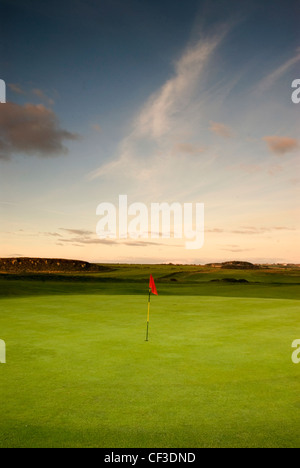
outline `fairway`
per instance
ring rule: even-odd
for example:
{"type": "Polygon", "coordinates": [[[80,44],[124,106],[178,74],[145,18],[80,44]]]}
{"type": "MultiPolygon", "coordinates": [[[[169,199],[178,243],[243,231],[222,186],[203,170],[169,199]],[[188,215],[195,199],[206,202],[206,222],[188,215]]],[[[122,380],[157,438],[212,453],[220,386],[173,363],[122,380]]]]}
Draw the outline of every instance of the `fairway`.
{"type": "Polygon", "coordinates": [[[299,304],[298,300],[263,297],[229,297],[182,295],[160,295],[151,299],[150,341],[145,343],[147,295],[106,293],[100,295],[90,294],[25,295],[21,297],[5,297],[1,299],[0,336],[7,344],[7,363],[0,366],[0,386],[2,401],[0,412],[0,447],[156,447],[174,448],[189,447],[300,447],[300,426],[299,367],[291,362],[292,340],[298,338],[299,304]]]}

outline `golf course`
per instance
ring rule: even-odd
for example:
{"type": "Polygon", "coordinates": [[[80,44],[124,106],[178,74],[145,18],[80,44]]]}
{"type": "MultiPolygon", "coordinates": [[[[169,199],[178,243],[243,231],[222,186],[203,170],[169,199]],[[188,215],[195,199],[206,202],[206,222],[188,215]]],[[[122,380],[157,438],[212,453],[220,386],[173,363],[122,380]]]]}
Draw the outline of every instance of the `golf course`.
{"type": "Polygon", "coordinates": [[[0,338],[6,344],[6,364],[0,364],[0,448],[25,447],[180,448],[233,447],[300,448],[300,365],[292,362],[292,342],[300,337],[299,317],[300,269],[295,267],[262,267],[249,269],[191,265],[125,265],[111,264],[98,271],[72,272],[0,272],[0,338]],[[149,341],[145,341],[149,277],[152,273],[159,296],[151,295],[149,341]]]}

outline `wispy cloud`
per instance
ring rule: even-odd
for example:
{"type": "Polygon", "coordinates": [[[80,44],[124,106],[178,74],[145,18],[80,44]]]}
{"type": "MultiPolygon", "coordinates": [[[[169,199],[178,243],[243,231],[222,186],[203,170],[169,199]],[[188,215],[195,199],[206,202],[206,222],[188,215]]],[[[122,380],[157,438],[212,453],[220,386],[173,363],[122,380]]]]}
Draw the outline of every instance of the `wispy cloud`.
{"type": "Polygon", "coordinates": [[[282,226],[268,227],[244,226],[246,227],[242,227],[239,229],[233,230],[230,232],[234,234],[251,235],[258,235],[279,231],[295,231],[296,229],[294,228],[282,226]]]}
{"type": "Polygon", "coordinates": [[[162,245],[166,246],[166,244],[159,241],[142,240],[130,239],[126,240],[114,239],[101,239],[96,236],[94,232],[86,230],[61,228],[58,230],[64,232],[63,235],[56,232],[40,233],[47,236],[54,237],[58,238],[56,244],[61,246],[71,244],[74,246],[80,247],[88,245],[97,245],[118,246],[123,245],[131,247],[138,247],[157,246],[162,245]]]}
{"type": "Polygon", "coordinates": [[[60,230],[65,232],[69,234],[74,234],[80,236],[89,236],[93,234],[93,232],[88,230],[74,229],[60,228],[60,230]]]}
{"type": "Polygon", "coordinates": [[[38,98],[41,101],[45,103],[50,106],[54,106],[54,100],[47,95],[42,89],[38,88],[34,88],[29,90],[25,90],[24,87],[17,83],[8,83],[7,85],[10,90],[11,91],[16,94],[21,95],[26,95],[31,97],[34,96],[38,98]]]}
{"type": "Polygon", "coordinates": [[[286,73],[295,65],[300,61],[300,50],[298,49],[296,54],[294,56],[287,60],[282,64],[266,76],[265,76],[257,86],[257,91],[259,92],[263,92],[270,88],[286,73]]]}
{"type": "Polygon", "coordinates": [[[252,235],[261,235],[263,234],[281,231],[296,231],[296,228],[287,226],[273,226],[269,227],[257,226],[242,226],[238,228],[231,230],[227,230],[220,228],[214,228],[206,229],[205,232],[210,233],[220,234],[227,233],[231,234],[252,235]]]}
{"type": "Polygon", "coordinates": [[[8,87],[9,87],[11,91],[17,94],[25,94],[25,92],[21,87],[19,84],[13,83],[8,83],[8,87]]]}
{"type": "Polygon", "coordinates": [[[222,123],[214,122],[211,121],[210,124],[210,131],[217,135],[222,137],[225,138],[229,138],[233,137],[233,133],[232,129],[228,126],[222,123]]]}
{"type": "Polygon", "coordinates": [[[238,253],[252,251],[255,249],[251,248],[245,248],[233,247],[229,247],[227,248],[223,248],[220,250],[227,251],[234,253],[238,253]]]}
{"type": "Polygon", "coordinates": [[[191,99],[202,72],[207,63],[220,41],[220,37],[215,37],[205,41],[201,41],[194,46],[189,48],[175,65],[175,75],[164,84],[159,91],[152,95],[140,113],[136,121],[135,129],[134,133],[136,137],[143,136],[148,136],[154,139],[158,139],[172,132],[173,125],[172,121],[178,113],[184,109],[191,99]]]}
{"type": "Polygon", "coordinates": [[[56,232],[42,232],[39,234],[52,237],[62,237],[62,235],[56,232]]]}
{"type": "Polygon", "coordinates": [[[45,102],[49,105],[51,106],[54,104],[54,100],[53,99],[48,97],[45,93],[45,92],[40,89],[36,88],[35,88],[31,90],[32,94],[39,98],[41,101],[45,102]]]}
{"type": "Polygon", "coordinates": [[[169,79],[155,92],[149,98],[142,107],[132,123],[132,129],[128,136],[124,138],[120,145],[119,152],[115,159],[103,165],[88,175],[91,180],[108,174],[114,174],[118,172],[129,172],[130,167],[134,168],[133,174],[138,171],[142,179],[150,178],[151,172],[149,165],[149,156],[151,155],[152,160],[161,165],[171,164],[174,153],[196,154],[203,150],[202,145],[194,145],[188,141],[178,142],[179,135],[184,134],[187,123],[191,124],[191,110],[194,104],[193,100],[203,74],[207,72],[208,65],[216,49],[220,44],[227,31],[225,27],[220,29],[219,34],[199,41],[187,48],[180,58],[174,65],[174,75],[169,79]]]}

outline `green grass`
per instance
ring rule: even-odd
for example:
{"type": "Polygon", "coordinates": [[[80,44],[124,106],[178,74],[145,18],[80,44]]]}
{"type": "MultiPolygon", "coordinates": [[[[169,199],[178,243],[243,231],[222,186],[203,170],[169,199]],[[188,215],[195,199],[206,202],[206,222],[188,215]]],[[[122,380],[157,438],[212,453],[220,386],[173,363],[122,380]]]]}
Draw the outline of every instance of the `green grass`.
{"type": "Polygon", "coordinates": [[[220,272],[217,278],[245,276],[251,284],[210,283],[215,272],[207,272],[199,281],[199,273],[189,269],[183,273],[168,267],[157,267],[155,271],[159,296],[151,299],[150,342],[145,342],[147,302],[145,282],[152,267],[141,267],[139,272],[129,267],[116,269],[112,278],[99,275],[87,281],[59,281],[56,277],[50,281],[1,279],[0,337],[7,344],[7,363],[0,366],[0,447],[87,447],[126,448],[149,447],[153,448],[212,447],[300,447],[300,406],[299,387],[300,365],[291,363],[292,341],[300,337],[299,322],[299,287],[296,274],[273,273],[230,271],[220,272]],[[179,280],[174,283],[167,276],[175,272],[179,280]]]}

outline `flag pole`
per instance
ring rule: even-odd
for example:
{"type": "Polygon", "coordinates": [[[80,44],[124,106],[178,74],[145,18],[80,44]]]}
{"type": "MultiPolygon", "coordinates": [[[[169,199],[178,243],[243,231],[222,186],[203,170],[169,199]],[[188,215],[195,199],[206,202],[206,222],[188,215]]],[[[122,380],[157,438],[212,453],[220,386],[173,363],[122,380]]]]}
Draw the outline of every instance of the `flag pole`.
{"type": "Polygon", "coordinates": [[[147,323],[146,340],[144,341],[149,341],[149,329],[150,313],[150,308],[151,292],[151,288],[149,288],[148,305],[147,322],[147,323]]]}
{"type": "Polygon", "coordinates": [[[150,275],[149,287],[148,306],[147,323],[146,340],[144,341],[149,341],[149,329],[150,313],[150,309],[151,293],[158,295],[153,277],[154,276],[150,275]]]}

